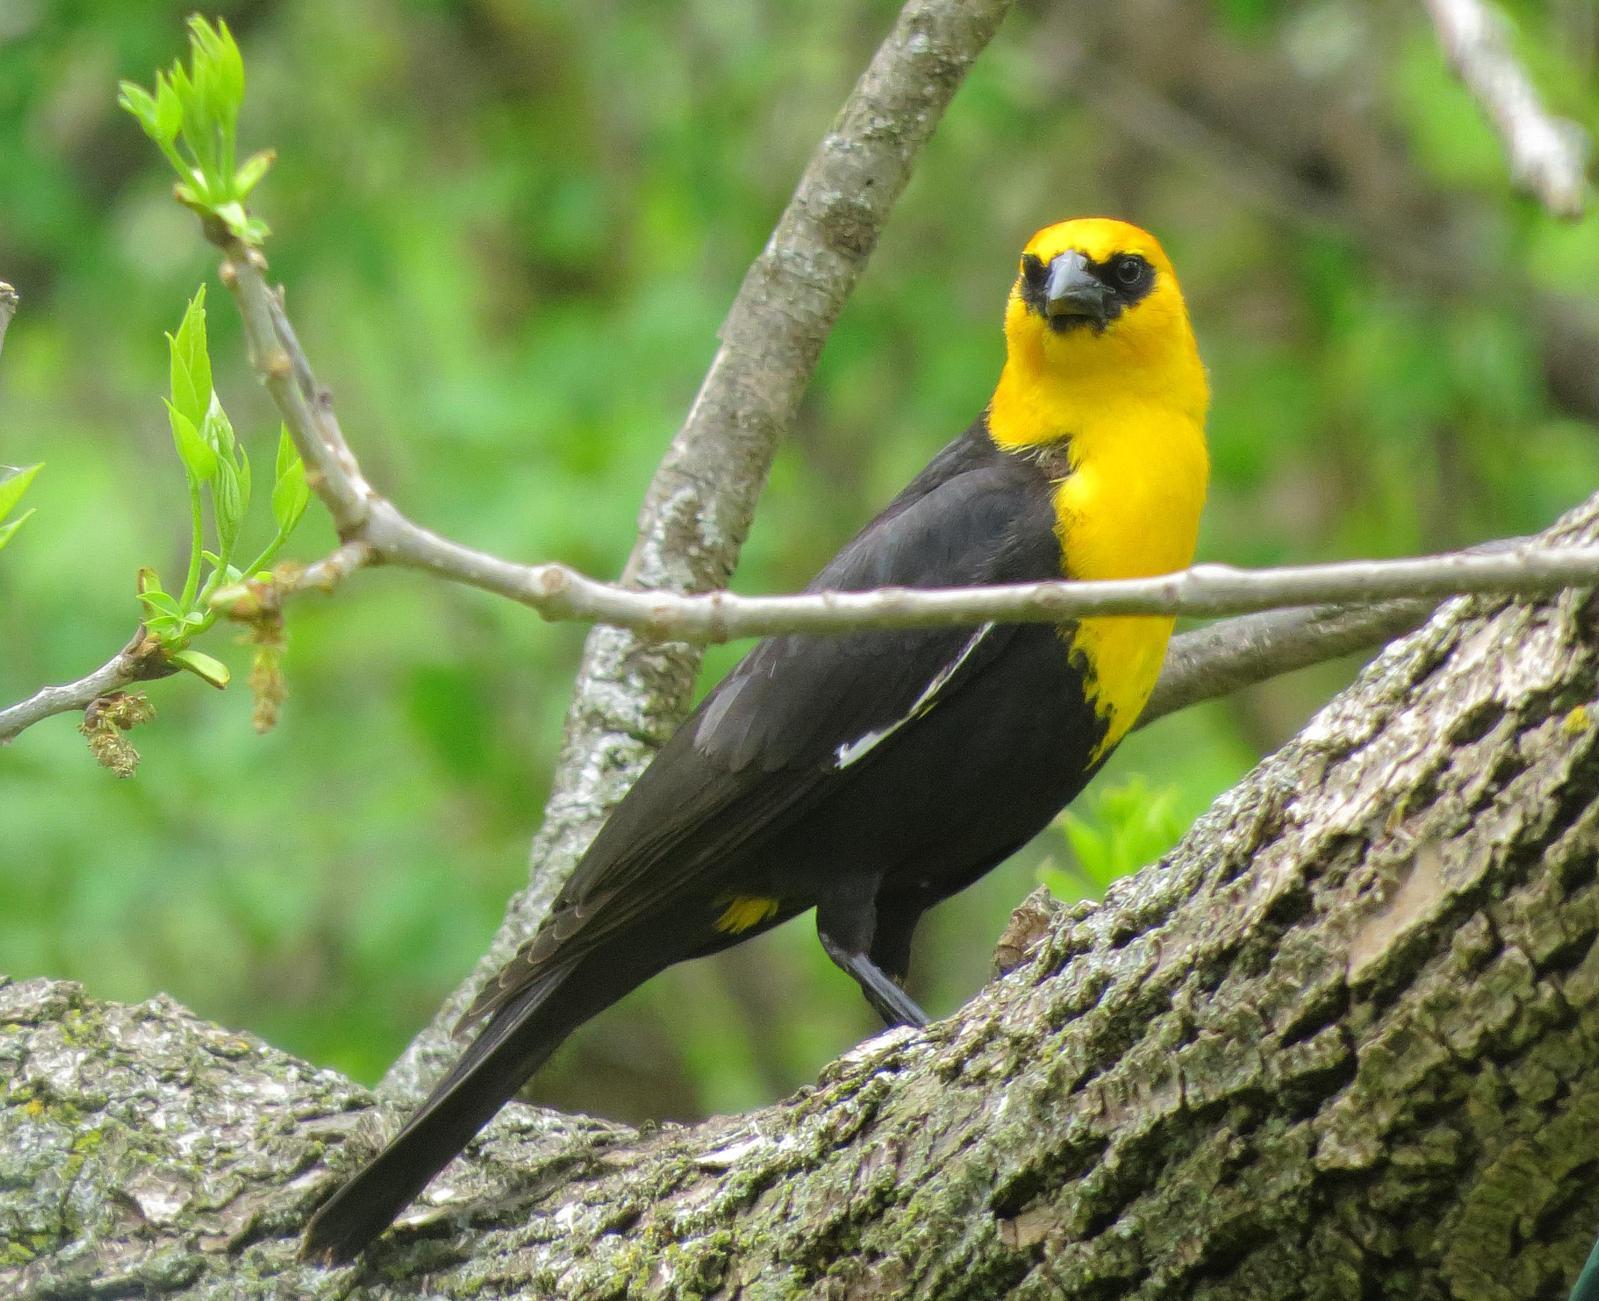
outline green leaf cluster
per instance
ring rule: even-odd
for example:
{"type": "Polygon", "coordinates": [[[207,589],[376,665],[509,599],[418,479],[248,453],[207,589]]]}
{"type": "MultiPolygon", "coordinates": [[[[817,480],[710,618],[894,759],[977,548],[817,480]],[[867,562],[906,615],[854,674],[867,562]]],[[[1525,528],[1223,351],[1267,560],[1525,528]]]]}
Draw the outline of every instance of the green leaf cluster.
{"type": "Polygon", "coordinates": [[[4,548],[20,527],[35,511],[31,508],[7,523],[6,518],[16,507],[37,473],[42,467],[42,463],[4,473],[0,480],[0,549],[4,548]]]}
{"type": "Polygon", "coordinates": [[[243,204],[275,160],[271,151],[257,152],[236,166],[237,121],[244,91],[244,68],[241,54],[225,21],[219,19],[214,27],[198,14],[189,19],[190,67],[176,60],[169,71],[157,73],[154,93],[128,80],[120,83],[119,104],[136,118],[148,136],[156,143],[180,178],[176,194],[187,206],[221,221],[233,235],[248,244],[259,245],[269,232],[266,224],[248,215],[243,204]]]}
{"type": "Polygon", "coordinates": [[[251,500],[252,475],[249,458],[213,388],[206,329],[205,289],[203,285],[188,305],[176,333],[168,334],[170,377],[166,407],[174,444],[186,477],[190,506],[191,542],[189,564],[181,590],[175,595],[166,590],[155,568],[141,569],[137,587],[146,629],[160,640],[167,660],[220,688],[230,680],[226,665],[188,646],[192,638],[208,629],[219,616],[210,599],[219,588],[240,582],[246,575],[264,574],[302,517],[309,499],[304,467],[285,429],[280,427],[271,502],[275,534],[247,565],[237,566],[234,558],[251,500]],[[212,546],[207,546],[207,502],[209,513],[212,546]]]}
{"type": "Polygon", "coordinates": [[[1047,835],[1063,838],[1070,857],[1062,864],[1052,852],[1039,869],[1039,880],[1058,898],[1069,901],[1100,897],[1112,882],[1155,861],[1177,844],[1187,826],[1178,809],[1179,793],[1175,788],[1155,789],[1142,777],[1134,775],[1123,783],[1101,789],[1087,800],[1088,811],[1078,808],[1061,813],[1047,835]]]}

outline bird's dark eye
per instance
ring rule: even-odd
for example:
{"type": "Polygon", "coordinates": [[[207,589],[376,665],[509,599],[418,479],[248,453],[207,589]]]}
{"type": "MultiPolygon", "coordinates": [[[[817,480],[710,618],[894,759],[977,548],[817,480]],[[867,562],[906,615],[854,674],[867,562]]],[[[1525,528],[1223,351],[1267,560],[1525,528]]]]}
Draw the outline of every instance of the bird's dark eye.
{"type": "Polygon", "coordinates": [[[1111,268],[1112,276],[1119,285],[1125,288],[1131,288],[1140,284],[1151,269],[1150,264],[1137,255],[1122,255],[1114,259],[1111,268]]]}
{"type": "Polygon", "coordinates": [[[1047,276],[1047,269],[1045,264],[1038,256],[1029,253],[1023,256],[1021,266],[1023,276],[1029,283],[1042,286],[1047,276]]]}

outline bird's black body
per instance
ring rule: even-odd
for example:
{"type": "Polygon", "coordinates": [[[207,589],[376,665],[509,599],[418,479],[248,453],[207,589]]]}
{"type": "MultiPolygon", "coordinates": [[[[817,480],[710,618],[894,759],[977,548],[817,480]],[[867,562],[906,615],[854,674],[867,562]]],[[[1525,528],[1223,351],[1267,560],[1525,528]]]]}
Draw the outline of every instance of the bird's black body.
{"type": "MultiPolygon", "coordinates": [[[[467,1019],[488,1024],[391,1145],[322,1208],[307,1234],[307,1253],[345,1259],[361,1249],[492,1116],[573,1029],[670,964],[710,953],[815,906],[822,943],[889,1022],[920,1023],[920,1013],[894,983],[906,975],[913,929],[925,909],[977,879],[1034,835],[1089,780],[1105,730],[1065,630],[1040,624],[773,637],[758,644],[674,735],[599,832],[541,931],[483,994],[467,1019]]],[[[1049,472],[1032,455],[996,449],[981,420],[948,447],[820,573],[811,590],[960,586],[1065,577],[1049,472]]]]}

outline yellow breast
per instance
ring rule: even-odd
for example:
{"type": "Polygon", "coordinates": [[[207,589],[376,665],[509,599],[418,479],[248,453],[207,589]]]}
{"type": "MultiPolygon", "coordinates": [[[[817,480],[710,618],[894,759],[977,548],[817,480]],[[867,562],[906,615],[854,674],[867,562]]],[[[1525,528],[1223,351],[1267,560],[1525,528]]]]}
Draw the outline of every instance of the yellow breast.
{"type": "MultiPolygon", "coordinates": [[[[1193,559],[1208,476],[1202,406],[1143,400],[1101,389],[1088,400],[1051,400],[1047,389],[1036,385],[1008,393],[1003,379],[989,412],[990,431],[997,444],[1020,451],[1044,446],[1036,431],[1046,428],[1070,431],[1062,442],[1070,471],[1054,482],[1054,506],[1065,575],[1076,579],[1093,580],[1155,576],[1187,567],[1193,559]]],[[[1138,717],[1158,677],[1174,620],[1163,616],[1085,618],[1069,631],[1071,653],[1086,673],[1088,691],[1107,732],[1091,758],[1096,762],[1126,734],[1138,717]]]]}
{"type": "MultiPolygon", "coordinates": [[[[1054,494],[1056,527],[1068,576],[1085,580],[1147,577],[1182,569],[1192,563],[1207,480],[1208,462],[1201,428],[1188,416],[1161,407],[1123,410],[1116,425],[1095,420],[1093,428],[1072,438],[1069,457],[1072,472],[1057,483],[1054,494]]],[[[1108,729],[1093,758],[1097,760],[1123,737],[1137,719],[1159,675],[1173,623],[1167,616],[1082,619],[1071,636],[1071,651],[1082,656],[1096,710],[1108,729]]],[[[1118,412],[1104,413],[1114,421],[1118,412]]]]}

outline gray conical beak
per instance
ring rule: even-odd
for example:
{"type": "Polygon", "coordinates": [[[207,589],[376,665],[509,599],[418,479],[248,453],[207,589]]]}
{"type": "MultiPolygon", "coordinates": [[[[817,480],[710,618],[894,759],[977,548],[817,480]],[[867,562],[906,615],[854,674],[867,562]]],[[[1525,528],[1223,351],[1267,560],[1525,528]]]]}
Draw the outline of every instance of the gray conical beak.
{"type": "Polygon", "coordinates": [[[1050,264],[1045,293],[1045,311],[1048,318],[1082,318],[1101,324],[1107,322],[1110,290],[1090,269],[1086,257],[1074,250],[1060,254],[1050,264]]]}

